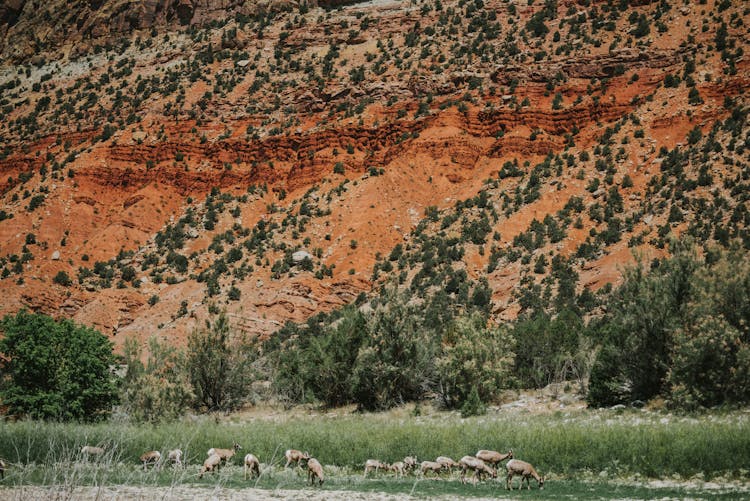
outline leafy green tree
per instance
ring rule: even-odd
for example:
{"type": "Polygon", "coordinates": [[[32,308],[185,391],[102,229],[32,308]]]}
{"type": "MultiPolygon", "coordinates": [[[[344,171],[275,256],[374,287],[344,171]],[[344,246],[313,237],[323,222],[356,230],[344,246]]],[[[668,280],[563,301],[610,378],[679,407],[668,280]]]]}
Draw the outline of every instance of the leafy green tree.
{"type": "Polygon", "coordinates": [[[679,329],[675,331],[673,362],[669,375],[673,404],[685,408],[708,407],[726,404],[747,404],[750,400],[750,262],[747,255],[737,244],[728,251],[722,252],[718,260],[708,267],[699,268],[693,279],[694,291],[687,312],[679,329]]]}
{"type": "Polygon", "coordinates": [[[605,342],[597,355],[592,368],[586,398],[589,405],[596,407],[605,407],[620,404],[629,404],[632,388],[632,383],[623,369],[625,364],[623,354],[619,348],[613,344],[605,342]]]}
{"type": "Polygon", "coordinates": [[[354,400],[362,410],[384,410],[408,401],[419,400],[423,395],[430,377],[432,366],[433,344],[421,326],[421,318],[416,307],[408,304],[408,296],[400,294],[394,290],[390,290],[381,298],[382,302],[368,320],[367,328],[368,334],[366,341],[359,350],[352,374],[352,388],[354,400]]]}
{"type": "Polygon", "coordinates": [[[741,333],[722,318],[712,316],[699,319],[697,324],[687,325],[675,333],[675,344],[674,363],[669,375],[672,402],[680,408],[693,409],[700,407],[710,407],[727,403],[750,403],[750,345],[743,343],[741,333]]]}
{"type": "Polygon", "coordinates": [[[185,367],[187,369],[195,398],[193,403],[196,408],[212,411],[227,411],[239,408],[247,399],[253,377],[253,363],[257,358],[257,350],[254,344],[232,330],[226,313],[222,312],[212,320],[207,320],[204,328],[197,328],[189,334],[185,367]]]}
{"type": "Polygon", "coordinates": [[[357,357],[358,351],[364,340],[366,333],[366,320],[362,313],[353,306],[349,306],[343,312],[342,316],[327,329],[326,335],[318,337],[311,342],[311,355],[309,362],[314,369],[309,380],[309,385],[317,398],[330,406],[341,405],[352,401],[352,371],[357,357]]]}
{"type": "Polygon", "coordinates": [[[126,339],[124,350],[124,357],[127,369],[124,379],[121,399],[123,407],[131,419],[137,422],[156,422],[173,420],[183,415],[194,397],[188,376],[184,369],[184,354],[153,337],[148,340],[148,352],[145,365],[142,361],[142,346],[133,338],[126,339]]]}
{"type": "MultiPolygon", "coordinates": [[[[646,401],[656,396],[665,394],[667,387],[667,375],[672,362],[673,333],[685,316],[687,306],[693,290],[692,278],[698,264],[691,242],[674,242],[672,246],[673,257],[661,261],[658,267],[647,272],[642,263],[625,270],[623,284],[615,292],[610,302],[605,331],[604,343],[612,348],[619,355],[603,359],[610,351],[603,349],[591,376],[591,383],[596,389],[616,386],[629,388],[627,396],[623,395],[623,399],[646,401]],[[612,378],[611,382],[596,380],[602,376],[612,378]],[[616,366],[602,366],[613,362],[616,366]]],[[[600,405],[596,398],[589,398],[589,404],[600,405]]]]}
{"type": "Polygon", "coordinates": [[[5,337],[0,342],[0,361],[3,377],[3,386],[0,395],[3,404],[8,406],[10,414],[26,416],[36,419],[95,421],[106,418],[117,400],[117,382],[113,370],[115,360],[112,350],[112,343],[103,335],[92,328],[76,324],[70,320],[55,321],[51,317],[22,310],[14,316],[8,314],[0,323],[0,329],[5,337]]]}
{"type": "MultiPolygon", "coordinates": [[[[274,384],[283,396],[294,401],[320,401],[329,407],[346,404],[352,402],[352,371],[360,348],[366,335],[366,319],[355,305],[349,305],[342,310],[339,318],[330,322],[324,329],[308,329],[302,334],[295,332],[294,337],[285,342],[279,351],[275,353],[274,384]]],[[[314,318],[313,326],[319,322],[314,318]]]]}
{"type": "MultiPolygon", "coordinates": [[[[307,346],[315,334],[310,332],[300,335],[301,328],[293,322],[289,321],[263,344],[263,350],[270,359],[272,384],[274,390],[280,400],[292,403],[309,402],[315,398],[306,386],[306,377],[307,371],[305,360],[307,346]]],[[[319,316],[317,315],[308,319],[308,325],[312,324],[316,330],[320,332],[320,321],[316,324],[312,320],[318,320],[319,316]]]]}
{"type": "Polygon", "coordinates": [[[472,416],[481,415],[485,414],[486,410],[486,407],[480,398],[476,387],[472,387],[472,389],[464,403],[461,407],[461,416],[464,418],[472,416]]]}
{"type": "Polygon", "coordinates": [[[603,344],[592,370],[587,399],[590,405],[602,406],[648,399],[658,396],[668,398],[674,406],[689,409],[722,405],[747,404],[750,400],[750,263],[747,252],[736,242],[726,251],[710,252],[711,260],[697,257],[691,242],[683,241],[670,246],[674,256],[655,262],[648,274],[641,264],[626,271],[624,284],[615,291],[609,303],[609,313],[592,329],[599,333],[603,344]]]}
{"type": "Polygon", "coordinates": [[[520,318],[513,326],[512,335],[515,341],[515,373],[523,387],[541,388],[553,382],[559,382],[578,376],[583,369],[576,364],[581,334],[584,330],[583,320],[574,312],[566,309],[553,318],[542,312],[529,317],[520,318]]]}
{"type": "Polygon", "coordinates": [[[513,379],[514,339],[507,329],[487,327],[485,317],[477,313],[470,316],[456,319],[446,330],[442,337],[441,343],[442,349],[435,361],[437,382],[435,390],[445,408],[459,408],[464,405],[472,392],[476,392],[478,400],[487,402],[494,398],[501,389],[510,387],[513,379]]]}

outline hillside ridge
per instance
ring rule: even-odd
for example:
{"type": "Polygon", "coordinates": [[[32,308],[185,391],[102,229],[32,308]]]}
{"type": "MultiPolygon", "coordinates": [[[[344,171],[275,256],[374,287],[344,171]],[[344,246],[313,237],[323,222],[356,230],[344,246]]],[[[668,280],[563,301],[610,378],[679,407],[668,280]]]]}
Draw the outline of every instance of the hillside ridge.
{"type": "Polygon", "coordinates": [[[23,307],[95,326],[121,346],[125,338],[157,336],[180,345],[186,333],[223,308],[242,331],[265,338],[283,326],[345,305],[393,280],[404,286],[431,272],[433,255],[450,255],[451,277],[463,269],[468,279],[487,282],[494,321],[512,320],[528,307],[529,291],[557,288],[554,274],[563,260],[575,275],[577,295],[619,283],[623,269],[639,255],[649,260],[667,255],[669,238],[688,236],[702,245],[750,244],[747,203],[748,155],[747,95],[750,73],[746,57],[748,8],[725,1],[688,5],[676,2],[517,1],[434,1],[323,5],[291,2],[75,2],[61,15],[65,2],[18,1],[0,9],[0,147],[0,282],[6,297],[0,311],[9,314],[23,307]]]}

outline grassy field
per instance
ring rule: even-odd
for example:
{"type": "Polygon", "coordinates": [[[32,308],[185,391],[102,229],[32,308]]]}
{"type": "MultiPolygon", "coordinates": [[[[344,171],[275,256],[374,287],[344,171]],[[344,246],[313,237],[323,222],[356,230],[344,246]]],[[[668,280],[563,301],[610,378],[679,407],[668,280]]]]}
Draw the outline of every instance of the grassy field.
{"type": "Polygon", "coordinates": [[[741,499],[750,495],[750,413],[740,412],[683,417],[637,411],[620,413],[590,411],[542,415],[504,414],[465,419],[447,413],[414,418],[405,413],[247,418],[217,422],[207,418],[154,426],[104,423],[91,425],[21,422],[0,424],[0,456],[12,464],[3,485],[130,485],[145,486],[194,485],[220,485],[231,489],[252,486],[268,489],[296,489],[304,487],[304,477],[295,470],[281,471],[283,451],[290,447],[309,451],[325,465],[328,478],[323,489],[413,494],[420,496],[518,496],[504,490],[504,479],[475,486],[461,484],[457,476],[436,480],[409,477],[401,479],[390,476],[364,480],[361,475],[363,462],[370,457],[392,462],[412,454],[423,460],[446,454],[456,459],[482,448],[504,451],[513,448],[515,458],[531,461],[548,480],[545,490],[522,494],[526,498],[568,497],[576,499],[676,497],[741,499]],[[155,448],[164,451],[178,447],[185,451],[188,466],[183,469],[165,468],[144,473],[137,462],[141,453],[155,448]],[[233,465],[199,480],[196,473],[209,447],[230,447],[233,440],[244,446],[233,465]],[[244,482],[239,464],[245,452],[255,453],[266,466],[260,480],[244,482]],[[83,444],[104,444],[108,454],[98,463],[84,463],[78,452],[83,444]],[[678,480],[674,483],[648,484],[647,479],[678,480]],[[707,480],[712,480],[716,489],[704,489],[707,480]]]}

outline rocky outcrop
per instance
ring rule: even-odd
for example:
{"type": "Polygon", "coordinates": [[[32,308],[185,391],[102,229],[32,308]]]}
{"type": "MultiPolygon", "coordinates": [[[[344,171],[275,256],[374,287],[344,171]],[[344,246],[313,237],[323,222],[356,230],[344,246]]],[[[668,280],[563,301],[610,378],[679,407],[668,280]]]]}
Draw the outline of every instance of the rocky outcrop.
{"type": "MultiPolygon", "coordinates": [[[[515,136],[497,140],[490,148],[470,145],[465,138],[455,137],[450,142],[452,157],[462,165],[472,165],[479,155],[502,156],[510,152],[544,154],[561,146],[564,142],[562,135],[585,128],[589,123],[614,121],[633,110],[632,103],[596,103],[588,101],[578,105],[555,111],[531,107],[502,106],[463,113],[436,113],[414,120],[400,120],[373,127],[328,128],[285,135],[267,136],[256,140],[231,139],[202,143],[191,141],[167,141],[147,143],[112,142],[106,146],[104,163],[86,163],[76,170],[76,176],[98,184],[129,191],[152,182],[173,186],[182,195],[205,191],[215,186],[223,187],[266,183],[292,189],[319,181],[330,172],[330,162],[318,160],[317,154],[324,150],[335,148],[341,151],[350,147],[368,154],[365,158],[349,158],[346,162],[347,170],[364,171],[369,165],[386,164],[408,153],[413,138],[418,137],[421,131],[431,127],[450,126],[466,131],[470,137],[481,138],[497,137],[520,126],[545,132],[546,136],[533,139],[515,136]],[[193,167],[187,168],[173,160],[179,156],[193,167]],[[235,165],[230,171],[224,167],[227,163],[235,165]],[[154,168],[146,168],[146,162],[153,164],[154,168]]],[[[42,161],[40,156],[27,155],[20,157],[11,156],[2,163],[0,188],[9,189],[8,178],[23,172],[38,169],[42,161]]],[[[309,100],[332,102],[359,93],[358,87],[343,87],[318,94],[319,98],[310,93],[309,100]]],[[[436,158],[445,153],[447,146],[441,142],[433,144],[436,158]]],[[[126,198],[122,204],[125,209],[138,202],[139,198],[126,198]]],[[[50,142],[44,137],[34,149],[50,142]]],[[[419,146],[429,150],[430,142],[419,146]]],[[[392,89],[384,88],[382,92],[391,93],[392,89]]]]}
{"type": "Polygon", "coordinates": [[[262,10],[280,10],[287,9],[296,4],[296,0],[280,0],[260,2],[250,2],[242,0],[146,0],[142,1],[120,0],[80,0],[72,2],[53,0],[38,8],[35,3],[22,0],[10,0],[0,4],[0,53],[4,59],[17,63],[27,62],[35,55],[45,51],[55,53],[65,45],[70,46],[70,55],[74,57],[83,56],[96,45],[102,46],[128,36],[135,31],[167,27],[174,28],[187,25],[203,25],[215,20],[223,20],[239,14],[251,16],[262,10]],[[62,25],[66,26],[65,31],[57,28],[62,25]]]}
{"type": "Polygon", "coordinates": [[[7,27],[15,25],[21,13],[25,3],[25,0],[5,0],[0,7],[0,26],[7,27]]]}
{"type": "Polygon", "coordinates": [[[574,57],[552,63],[520,64],[502,65],[497,67],[492,73],[491,78],[494,82],[508,86],[512,81],[546,83],[557,79],[578,78],[586,79],[612,77],[621,72],[639,68],[666,68],[679,64],[687,49],[676,50],[642,49],[620,49],[604,55],[587,55],[574,57]]]}

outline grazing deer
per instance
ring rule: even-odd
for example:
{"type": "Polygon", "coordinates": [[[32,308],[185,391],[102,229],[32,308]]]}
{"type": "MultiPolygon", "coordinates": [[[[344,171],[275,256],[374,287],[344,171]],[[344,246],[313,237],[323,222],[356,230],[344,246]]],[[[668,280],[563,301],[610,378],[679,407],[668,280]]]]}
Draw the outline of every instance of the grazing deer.
{"type": "Polygon", "coordinates": [[[232,448],[233,449],[210,448],[207,453],[208,457],[215,454],[221,458],[222,463],[225,463],[235,455],[237,451],[241,450],[242,448],[238,443],[234,442],[232,448]]]}
{"type": "Polygon", "coordinates": [[[495,451],[487,450],[479,450],[475,455],[475,457],[482,460],[486,463],[490,464],[494,467],[497,467],[497,464],[507,459],[513,459],[513,454],[512,450],[505,454],[500,453],[495,451]]]}
{"type": "Polygon", "coordinates": [[[198,477],[202,478],[205,473],[210,471],[215,473],[219,468],[222,461],[221,457],[217,454],[212,454],[205,460],[201,469],[198,477]]]}
{"type": "Polygon", "coordinates": [[[512,480],[513,476],[518,475],[522,476],[519,486],[520,490],[522,487],[525,479],[528,489],[531,489],[529,478],[533,477],[538,483],[539,489],[543,489],[544,482],[544,478],[539,475],[531,464],[517,459],[513,459],[506,464],[508,472],[506,482],[506,487],[508,490],[512,490],[512,480]]]}
{"type": "Polygon", "coordinates": [[[302,452],[298,450],[290,449],[285,452],[285,456],[287,461],[284,467],[285,469],[293,462],[295,462],[297,467],[299,467],[302,460],[309,460],[310,456],[309,452],[302,452]]]}
{"type": "Polygon", "coordinates": [[[474,471],[474,477],[481,481],[484,474],[488,475],[492,478],[496,478],[497,475],[496,470],[487,465],[482,460],[472,456],[463,456],[459,462],[461,469],[461,477],[462,483],[465,483],[466,472],[470,470],[474,471]]]}
{"type": "Polygon", "coordinates": [[[382,469],[383,470],[388,470],[390,466],[378,460],[374,459],[369,459],[365,462],[364,477],[368,477],[367,476],[369,472],[373,471],[377,474],[378,470],[382,469]]]}
{"type": "Polygon", "coordinates": [[[245,455],[243,463],[244,477],[246,481],[248,477],[248,471],[253,476],[260,476],[260,463],[258,459],[255,455],[249,453],[245,455]]]}
{"type": "Polygon", "coordinates": [[[320,486],[324,481],[324,475],[323,471],[322,466],[317,459],[313,458],[308,458],[307,462],[308,474],[308,479],[313,486],[317,477],[320,486]]]}
{"type": "Polygon", "coordinates": [[[168,453],[168,459],[173,465],[178,466],[182,466],[182,460],[183,452],[179,449],[173,449],[175,450],[170,450],[168,453]]]}
{"type": "Polygon", "coordinates": [[[152,464],[156,466],[161,459],[161,452],[154,450],[146,452],[140,456],[140,460],[142,463],[145,472],[147,469],[147,465],[152,464]]]}

